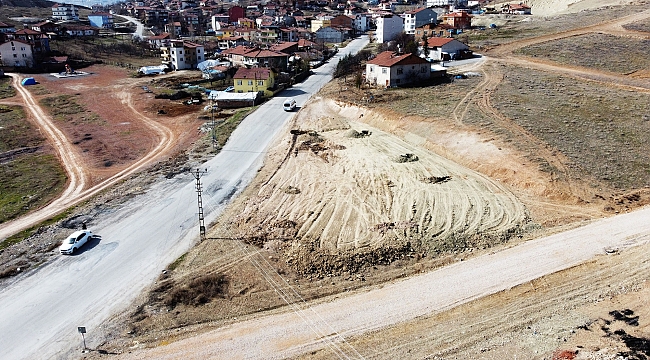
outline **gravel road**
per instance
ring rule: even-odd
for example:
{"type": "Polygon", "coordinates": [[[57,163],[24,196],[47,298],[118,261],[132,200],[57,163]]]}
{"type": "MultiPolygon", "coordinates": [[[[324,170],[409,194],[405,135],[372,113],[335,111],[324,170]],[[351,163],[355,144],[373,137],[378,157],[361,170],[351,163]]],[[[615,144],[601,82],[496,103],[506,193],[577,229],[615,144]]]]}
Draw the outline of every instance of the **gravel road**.
{"type": "Polygon", "coordinates": [[[292,312],[267,316],[227,326],[202,335],[178,341],[167,345],[123,355],[119,359],[204,359],[208,358],[251,359],[276,359],[299,355],[322,348],[328,347],[341,358],[373,357],[373,354],[360,354],[344,340],[351,336],[356,336],[431,313],[443,311],[478,298],[507,289],[545,275],[569,268],[599,255],[646,243],[650,240],[650,207],[638,211],[596,221],[580,228],[532,241],[495,253],[459,262],[436,271],[389,284],[372,290],[364,291],[311,306],[307,304],[291,307],[292,312]]]}

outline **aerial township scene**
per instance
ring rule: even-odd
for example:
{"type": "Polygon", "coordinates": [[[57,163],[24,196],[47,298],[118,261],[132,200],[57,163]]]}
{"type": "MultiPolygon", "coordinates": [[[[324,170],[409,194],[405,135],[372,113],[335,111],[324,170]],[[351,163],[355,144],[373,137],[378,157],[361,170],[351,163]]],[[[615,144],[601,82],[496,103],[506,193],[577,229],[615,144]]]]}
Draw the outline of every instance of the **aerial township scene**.
{"type": "Polygon", "coordinates": [[[650,1],[646,0],[320,0],[272,1],[166,0],[49,2],[42,0],[0,0],[0,359],[601,359],[650,359],[650,130],[650,1]]]}

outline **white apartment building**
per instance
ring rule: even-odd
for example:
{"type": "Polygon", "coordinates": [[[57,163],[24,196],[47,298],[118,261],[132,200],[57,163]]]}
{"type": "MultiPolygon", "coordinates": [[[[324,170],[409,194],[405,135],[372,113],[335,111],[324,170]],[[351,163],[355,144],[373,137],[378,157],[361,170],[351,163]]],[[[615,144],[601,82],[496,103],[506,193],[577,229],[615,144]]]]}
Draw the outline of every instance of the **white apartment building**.
{"type": "Polygon", "coordinates": [[[78,21],[79,19],[78,10],[76,6],[72,4],[56,4],[52,6],[52,17],[55,19],[67,21],[71,20],[78,21]]]}
{"type": "Polygon", "coordinates": [[[393,40],[395,36],[404,31],[404,26],[403,19],[396,15],[381,15],[375,19],[376,27],[376,42],[381,43],[393,40]]]}
{"type": "Polygon", "coordinates": [[[31,67],[34,65],[33,50],[31,44],[16,39],[0,44],[0,64],[6,66],[27,67],[31,67]]]}

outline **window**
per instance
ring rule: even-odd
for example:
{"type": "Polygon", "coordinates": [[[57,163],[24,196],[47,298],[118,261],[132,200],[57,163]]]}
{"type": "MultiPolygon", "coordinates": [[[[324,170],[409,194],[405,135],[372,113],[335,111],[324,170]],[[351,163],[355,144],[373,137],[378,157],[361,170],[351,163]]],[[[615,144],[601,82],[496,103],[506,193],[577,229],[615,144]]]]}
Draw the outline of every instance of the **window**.
{"type": "Polygon", "coordinates": [[[386,68],[382,68],[382,74],[386,74],[387,73],[387,69],[386,68]]]}
{"type": "Polygon", "coordinates": [[[21,47],[21,51],[26,51],[26,47],[21,47]]]}
{"type": "Polygon", "coordinates": [[[237,85],[242,85],[242,80],[237,80],[237,85]]]}
{"type": "Polygon", "coordinates": [[[22,54],[22,57],[25,58],[27,57],[27,54],[22,54]]]}
{"type": "Polygon", "coordinates": [[[179,60],[180,61],[184,61],[184,58],[181,57],[179,60]]]}
{"type": "Polygon", "coordinates": [[[403,70],[400,66],[400,68],[397,68],[397,74],[399,75],[403,74],[403,70]]]}
{"type": "Polygon", "coordinates": [[[370,72],[374,72],[374,66],[370,66],[370,72]]]}
{"type": "Polygon", "coordinates": [[[427,69],[426,67],[422,67],[421,70],[422,73],[426,73],[427,69]]]}
{"type": "Polygon", "coordinates": [[[258,86],[262,86],[264,85],[264,81],[262,80],[258,80],[257,83],[258,86]]]}
{"type": "Polygon", "coordinates": [[[17,54],[13,54],[13,57],[16,58],[17,58],[17,54]]]}
{"type": "Polygon", "coordinates": [[[12,47],[12,51],[15,51],[17,49],[14,47],[12,47]]]}
{"type": "Polygon", "coordinates": [[[172,49],[171,54],[174,55],[175,53],[174,49],[173,51],[172,49]]]}
{"type": "Polygon", "coordinates": [[[248,85],[253,85],[253,80],[248,80],[248,85]]]}
{"type": "Polygon", "coordinates": [[[184,53],[183,52],[182,50],[179,50],[179,55],[184,53]]]}

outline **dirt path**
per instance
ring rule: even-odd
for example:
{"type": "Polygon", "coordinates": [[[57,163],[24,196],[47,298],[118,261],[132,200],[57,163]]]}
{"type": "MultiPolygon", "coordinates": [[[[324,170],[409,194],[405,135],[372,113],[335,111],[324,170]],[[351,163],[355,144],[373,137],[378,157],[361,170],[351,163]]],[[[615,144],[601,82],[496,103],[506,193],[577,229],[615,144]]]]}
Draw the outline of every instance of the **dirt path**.
{"type": "Polygon", "coordinates": [[[49,218],[65,209],[90,197],[111,186],[163,156],[167,154],[174,146],[178,138],[170,129],[139,112],[134,106],[130,92],[122,87],[118,94],[124,105],[130,109],[134,115],[130,120],[143,122],[151,131],[153,135],[157,140],[157,144],[144,156],[119,172],[93,186],[88,188],[89,168],[80,158],[68,139],[54,124],[51,117],[40,107],[30,92],[20,84],[21,79],[19,75],[13,74],[6,74],[12,77],[14,86],[20,95],[26,108],[38,126],[52,143],[68,176],[68,185],[61,196],[45,207],[15,220],[0,225],[0,240],[49,218]]]}

